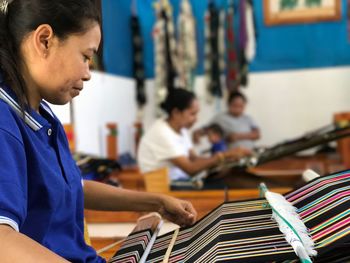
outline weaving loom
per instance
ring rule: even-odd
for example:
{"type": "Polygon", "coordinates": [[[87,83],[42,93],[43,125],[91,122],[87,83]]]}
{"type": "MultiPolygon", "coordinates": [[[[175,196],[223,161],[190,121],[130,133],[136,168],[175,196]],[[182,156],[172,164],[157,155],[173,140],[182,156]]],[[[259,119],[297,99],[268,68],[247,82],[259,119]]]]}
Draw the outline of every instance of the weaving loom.
{"type": "MultiPolygon", "coordinates": [[[[225,203],[218,207],[191,227],[179,229],[158,237],[150,248],[149,254],[145,255],[145,250],[154,231],[149,229],[132,233],[121,248],[109,262],[140,262],[142,256],[147,257],[146,262],[272,262],[300,262],[293,249],[279,229],[278,224],[272,218],[272,209],[265,198],[260,199],[225,203]]],[[[308,230],[318,255],[313,258],[314,262],[350,262],[350,249],[345,249],[350,241],[350,170],[326,176],[320,177],[289,193],[284,196],[297,210],[296,211],[308,230]]]]}
{"type": "Polygon", "coordinates": [[[251,156],[243,158],[238,161],[230,163],[225,166],[227,168],[243,168],[255,166],[293,154],[298,152],[333,141],[338,140],[345,137],[350,136],[350,123],[346,123],[346,125],[336,124],[332,124],[307,133],[299,138],[298,138],[281,143],[265,149],[262,149],[256,152],[251,156]]]}
{"type": "MultiPolygon", "coordinates": [[[[268,148],[256,150],[251,156],[244,157],[234,161],[228,162],[222,165],[213,168],[206,173],[202,173],[192,178],[190,182],[180,182],[178,186],[191,186],[195,189],[201,189],[209,177],[214,179],[218,176],[224,178],[224,184],[229,188],[233,188],[237,187],[242,188],[256,187],[262,178],[249,172],[249,168],[255,167],[286,156],[317,146],[349,136],[350,136],[350,123],[336,123],[311,131],[300,137],[280,143],[268,148]]],[[[273,187],[285,186],[279,184],[282,182],[274,182],[274,180],[265,179],[267,184],[273,187]]],[[[294,187],[300,182],[295,182],[294,187]]]]}

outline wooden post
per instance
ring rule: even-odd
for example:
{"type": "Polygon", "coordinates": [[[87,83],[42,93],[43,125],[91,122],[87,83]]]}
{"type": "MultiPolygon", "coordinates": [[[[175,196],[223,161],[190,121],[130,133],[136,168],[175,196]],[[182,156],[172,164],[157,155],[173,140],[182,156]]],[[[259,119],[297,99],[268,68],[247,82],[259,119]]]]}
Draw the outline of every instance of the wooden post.
{"type": "MultiPolygon", "coordinates": [[[[337,150],[341,157],[343,163],[346,169],[350,168],[350,138],[349,137],[345,138],[344,138],[337,141],[337,150]]],[[[350,122],[350,112],[343,112],[341,113],[337,113],[334,115],[334,119],[335,123],[341,126],[346,125],[350,122]]]]}
{"type": "Polygon", "coordinates": [[[107,123],[107,125],[106,125],[109,131],[109,133],[107,136],[106,140],[107,154],[107,158],[113,160],[117,160],[118,158],[118,131],[117,124],[115,123],[107,123]]]}
{"type": "Polygon", "coordinates": [[[70,152],[73,153],[75,152],[75,142],[74,129],[73,124],[65,124],[63,125],[64,131],[65,131],[69,146],[70,152]]]}
{"type": "Polygon", "coordinates": [[[138,148],[140,140],[143,134],[143,127],[142,122],[138,122],[140,121],[134,123],[135,132],[134,136],[135,148],[135,154],[137,155],[138,148]]]}

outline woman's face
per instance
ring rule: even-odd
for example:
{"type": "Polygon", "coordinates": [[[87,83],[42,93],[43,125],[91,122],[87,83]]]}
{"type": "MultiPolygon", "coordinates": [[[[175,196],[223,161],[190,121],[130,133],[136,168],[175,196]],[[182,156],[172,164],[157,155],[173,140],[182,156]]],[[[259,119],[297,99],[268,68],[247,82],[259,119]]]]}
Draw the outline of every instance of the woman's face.
{"type": "Polygon", "coordinates": [[[197,121],[197,117],[199,110],[199,104],[197,99],[193,99],[189,107],[184,110],[179,112],[178,120],[180,123],[181,127],[188,128],[188,129],[192,127],[195,122],[197,121]]]}
{"type": "Polygon", "coordinates": [[[47,54],[42,58],[27,66],[31,80],[31,88],[29,91],[29,96],[35,96],[35,100],[39,100],[44,99],[53,104],[65,104],[78,95],[83,88],[83,82],[89,80],[91,76],[89,68],[89,62],[98,48],[100,42],[101,36],[100,28],[98,24],[94,23],[89,30],[82,34],[74,34],[62,41],[54,36],[49,43],[47,50],[47,54]]]}
{"type": "Polygon", "coordinates": [[[241,97],[237,97],[231,101],[228,108],[230,114],[237,117],[242,115],[243,114],[245,109],[246,103],[241,97]]]}

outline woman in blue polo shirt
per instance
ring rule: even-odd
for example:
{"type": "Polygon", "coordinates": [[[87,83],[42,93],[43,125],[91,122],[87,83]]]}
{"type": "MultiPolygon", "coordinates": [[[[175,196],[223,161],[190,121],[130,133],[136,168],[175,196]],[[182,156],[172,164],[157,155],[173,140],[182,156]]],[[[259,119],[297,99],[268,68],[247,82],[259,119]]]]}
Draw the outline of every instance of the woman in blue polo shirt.
{"type": "Polygon", "coordinates": [[[83,232],[83,209],[112,210],[157,211],[170,220],[181,225],[187,225],[194,222],[196,213],[190,204],[170,197],[124,190],[94,182],[86,182],[82,185],[80,173],[71,157],[65,135],[61,124],[44,100],[54,104],[65,104],[80,93],[83,88],[83,82],[90,79],[89,62],[99,46],[101,36],[100,27],[100,19],[92,0],[11,0],[0,0],[0,146],[0,254],[1,262],[85,262],[104,262],[93,249],[85,244],[83,232]]]}

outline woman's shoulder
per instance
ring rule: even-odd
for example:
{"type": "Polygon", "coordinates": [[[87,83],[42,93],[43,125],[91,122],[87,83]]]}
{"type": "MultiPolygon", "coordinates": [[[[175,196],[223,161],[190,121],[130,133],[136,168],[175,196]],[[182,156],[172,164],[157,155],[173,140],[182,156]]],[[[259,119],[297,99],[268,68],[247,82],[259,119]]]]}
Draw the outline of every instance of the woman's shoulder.
{"type": "Polygon", "coordinates": [[[161,118],[160,118],[156,120],[155,120],[153,124],[152,124],[148,130],[149,132],[154,133],[163,132],[163,131],[168,129],[169,127],[167,126],[169,126],[166,121],[167,120],[165,120],[161,118]]]}
{"type": "Polygon", "coordinates": [[[161,119],[157,119],[147,130],[144,137],[145,137],[145,140],[150,141],[154,141],[159,142],[159,141],[168,139],[173,137],[175,133],[166,121],[167,120],[161,119]]]}
{"type": "Polygon", "coordinates": [[[1,129],[17,137],[20,137],[19,126],[22,121],[19,116],[19,113],[16,113],[11,107],[11,106],[1,99],[0,100],[0,113],[1,111],[0,120],[0,129],[1,129]]]}

